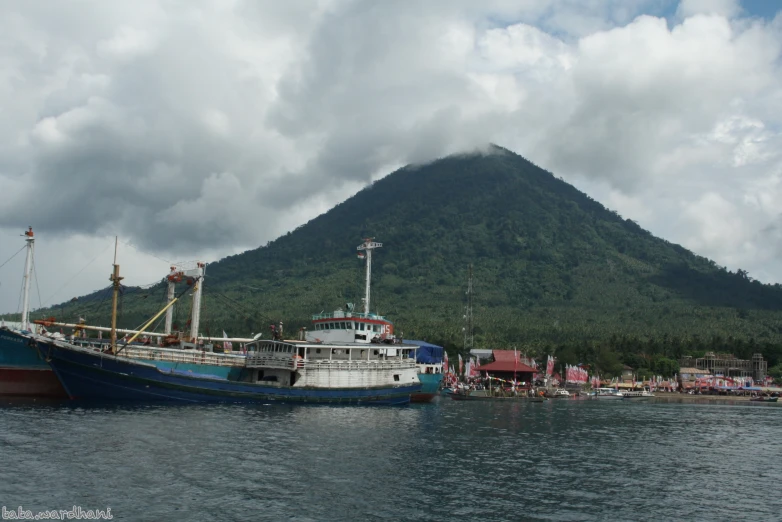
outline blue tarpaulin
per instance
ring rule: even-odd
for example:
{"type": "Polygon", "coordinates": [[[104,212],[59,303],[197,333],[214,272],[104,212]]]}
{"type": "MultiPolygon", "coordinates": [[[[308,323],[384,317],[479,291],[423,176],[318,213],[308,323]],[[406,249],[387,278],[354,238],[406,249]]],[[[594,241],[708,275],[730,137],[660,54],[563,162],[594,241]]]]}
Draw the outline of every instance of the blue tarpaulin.
{"type": "Polygon", "coordinates": [[[408,340],[404,339],[404,344],[413,344],[419,346],[416,356],[416,363],[421,364],[441,364],[443,360],[444,348],[424,341],[416,340],[408,340]]]}

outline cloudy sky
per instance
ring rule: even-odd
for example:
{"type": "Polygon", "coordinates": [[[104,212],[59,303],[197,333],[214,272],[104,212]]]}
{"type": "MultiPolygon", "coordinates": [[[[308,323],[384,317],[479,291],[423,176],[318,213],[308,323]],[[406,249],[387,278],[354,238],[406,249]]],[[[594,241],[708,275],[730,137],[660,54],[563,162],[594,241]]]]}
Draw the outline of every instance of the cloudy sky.
{"type": "MultiPolygon", "coordinates": [[[[35,307],[63,301],[107,285],[115,235],[120,236],[119,258],[127,284],[149,284],[166,274],[169,261],[219,258],[259,246],[325,211],[373,180],[408,162],[421,162],[493,142],[523,155],[658,235],[765,282],[782,282],[782,155],[782,16],[772,0],[611,0],[275,1],[205,0],[73,1],[9,0],[0,3],[0,264],[23,246],[21,232],[31,224],[37,234],[35,307]]],[[[0,268],[0,312],[18,311],[23,259],[22,253],[0,268]]]]}

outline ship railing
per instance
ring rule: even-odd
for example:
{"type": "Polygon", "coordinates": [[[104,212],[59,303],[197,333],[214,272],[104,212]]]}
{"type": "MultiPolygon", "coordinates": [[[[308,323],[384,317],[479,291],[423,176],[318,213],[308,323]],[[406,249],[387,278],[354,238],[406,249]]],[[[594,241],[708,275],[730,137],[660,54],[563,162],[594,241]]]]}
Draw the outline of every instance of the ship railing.
{"type": "Polygon", "coordinates": [[[336,312],[313,314],[312,320],[329,319],[338,319],[359,318],[363,319],[386,320],[386,317],[370,313],[369,314],[356,312],[345,312],[335,311],[336,312]]]}
{"type": "Polygon", "coordinates": [[[408,359],[396,360],[326,360],[328,359],[320,360],[317,359],[313,360],[305,361],[305,369],[316,371],[331,370],[366,370],[370,371],[377,370],[393,370],[416,369],[415,362],[408,359]]]}
{"type": "Polygon", "coordinates": [[[228,356],[197,350],[167,350],[151,349],[135,347],[125,347],[119,354],[135,359],[147,359],[157,361],[180,363],[205,364],[219,366],[244,366],[244,357],[228,356]]]}
{"type": "Polygon", "coordinates": [[[281,358],[263,354],[248,353],[245,359],[245,366],[249,368],[268,368],[292,370],[297,367],[300,362],[304,362],[300,359],[295,359],[291,357],[281,358]]]}
{"type": "Polygon", "coordinates": [[[409,359],[385,360],[370,360],[318,359],[282,358],[256,354],[248,354],[245,360],[246,368],[268,368],[288,370],[308,370],[312,371],[333,370],[388,370],[416,368],[415,360],[409,359]]]}

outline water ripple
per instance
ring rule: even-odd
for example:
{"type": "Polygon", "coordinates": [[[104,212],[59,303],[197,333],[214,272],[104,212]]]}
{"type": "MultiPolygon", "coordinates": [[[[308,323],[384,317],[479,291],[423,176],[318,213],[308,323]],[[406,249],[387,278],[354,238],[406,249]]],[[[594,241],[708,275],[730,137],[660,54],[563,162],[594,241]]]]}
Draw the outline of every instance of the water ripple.
{"type": "Polygon", "coordinates": [[[586,401],[551,401],[541,404],[483,404],[438,400],[434,404],[397,408],[267,406],[89,406],[72,403],[8,402],[0,405],[0,504],[13,508],[20,506],[30,510],[110,507],[118,520],[245,520],[249,518],[304,521],[327,520],[441,520],[455,518],[470,520],[779,520],[782,507],[777,491],[782,480],[782,408],[763,408],[586,401]]]}

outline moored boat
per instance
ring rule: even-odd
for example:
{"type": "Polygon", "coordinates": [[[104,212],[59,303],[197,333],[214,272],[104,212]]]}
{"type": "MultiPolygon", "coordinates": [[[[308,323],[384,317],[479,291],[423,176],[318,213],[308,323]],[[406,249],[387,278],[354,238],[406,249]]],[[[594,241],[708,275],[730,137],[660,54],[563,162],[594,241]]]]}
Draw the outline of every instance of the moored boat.
{"type": "Polygon", "coordinates": [[[238,355],[189,351],[176,354],[177,350],[154,349],[156,354],[182,357],[189,355],[192,369],[186,371],[160,368],[153,363],[117,354],[97,351],[62,341],[52,340],[40,348],[72,399],[163,400],[187,402],[284,402],[374,404],[406,404],[421,387],[413,353],[389,353],[382,348],[316,344],[297,341],[265,340],[247,344],[247,355],[238,355]],[[224,371],[214,373],[213,367],[225,367],[224,371]]]}
{"type": "MultiPolygon", "coordinates": [[[[340,342],[334,339],[310,341],[303,339],[283,340],[281,328],[274,331],[273,340],[254,339],[244,345],[245,354],[215,353],[197,349],[177,350],[131,345],[140,332],[129,339],[125,347],[116,344],[116,298],[119,287],[119,266],[115,263],[112,279],[114,290],[110,347],[85,345],[60,339],[51,339],[41,343],[39,348],[59,378],[70,397],[84,399],[205,401],[350,403],[355,404],[404,404],[410,402],[410,395],[422,390],[415,359],[416,346],[403,344],[388,331],[378,332],[374,327],[376,321],[370,318],[366,324],[373,325],[360,340],[356,335],[352,342],[340,342]],[[185,369],[166,367],[163,363],[175,358],[178,364],[186,364],[185,369]]],[[[345,333],[348,321],[356,329],[352,321],[343,316],[318,323],[324,326],[318,330],[345,333]]],[[[170,295],[169,304],[143,327],[141,332],[178,300],[170,295]]],[[[198,288],[199,276],[191,282],[198,288]]],[[[366,309],[362,319],[368,319],[370,315],[366,309]]]]}
{"type": "Polygon", "coordinates": [[[40,357],[38,351],[34,348],[36,335],[32,331],[29,319],[29,290],[32,272],[35,237],[31,226],[24,234],[26,243],[27,254],[25,264],[23,285],[22,314],[21,322],[17,324],[4,324],[0,329],[0,396],[57,397],[65,397],[65,393],[59,381],[49,365],[40,357]]]}
{"type": "Polygon", "coordinates": [[[418,376],[422,386],[420,392],[414,393],[411,397],[411,402],[421,403],[426,402],[431,402],[438,394],[443,378],[443,358],[444,348],[424,341],[412,340],[404,343],[417,346],[416,359],[418,370],[418,376]]]}
{"type": "Polygon", "coordinates": [[[567,399],[571,397],[571,395],[567,390],[563,389],[556,389],[556,390],[548,396],[553,399],[567,399]]]}
{"type": "Polygon", "coordinates": [[[396,337],[394,325],[387,317],[371,312],[371,290],[372,256],[375,249],[382,247],[382,243],[375,242],[373,238],[365,238],[364,242],[357,247],[358,257],[365,261],[365,295],[362,299],[363,303],[363,312],[357,311],[354,303],[347,303],[344,310],[340,308],[330,313],[322,313],[312,315],[312,329],[304,332],[304,340],[319,343],[378,344],[405,345],[405,349],[417,346],[416,359],[419,379],[421,383],[421,390],[411,396],[411,402],[430,402],[437,394],[443,378],[442,365],[444,351],[442,347],[422,341],[403,341],[396,337]]]}
{"type": "Polygon", "coordinates": [[[778,402],[779,397],[762,396],[758,396],[756,397],[752,397],[751,396],[750,401],[757,402],[764,402],[773,403],[778,402]]]}
{"type": "Polygon", "coordinates": [[[624,394],[620,391],[613,388],[597,388],[589,395],[593,398],[603,400],[609,400],[622,399],[624,394]]]}
{"type": "Polygon", "coordinates": [[[623,399],[636,400],[643,400],[653,398],[654,394],[646,390],[632,390],[623,392],[623,399]]]}
{"type": "Polygon", "coordinates": [[[453,400],[462,401],[508,401],[531,402],[543,402],[547,400],[545,397],[535,396],[530,396],[524,393],[503,392],[500,390],[488,390],[490,389],[471,390],[462,388],[456,390],[450,395],[453,400]]]}

